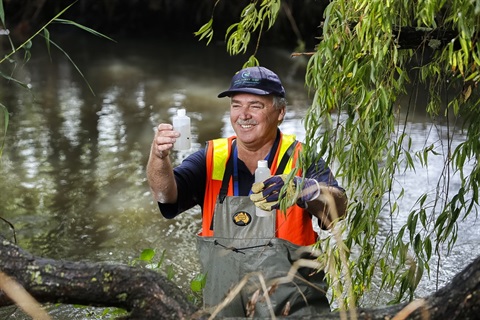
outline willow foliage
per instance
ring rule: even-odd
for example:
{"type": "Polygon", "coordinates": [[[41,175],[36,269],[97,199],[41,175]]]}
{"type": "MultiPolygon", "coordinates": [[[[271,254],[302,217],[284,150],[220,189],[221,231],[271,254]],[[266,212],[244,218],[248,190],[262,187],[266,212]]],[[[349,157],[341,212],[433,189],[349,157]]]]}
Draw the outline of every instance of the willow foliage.
{"type": "MultiPolygon", "coordinates": [[[[320,155],[331,165],[347,190],[349,198],[348,216],[345,224],[339,224],[338,229],[344,228],[343,239],[328,239],[323,243],[325,256],[320,258],[325,264],[333,292],[340,306],[358,304],[359,299],[371,289],[373,275],[380,277],[380,291],[397,293],[395,301],[413,297],[416,288],[425,271],[430,274],[430,264],[434,255],[440,262],[446,246],[450,251],[457,238],[457,223],[478,209],[480,170],[480,96],[478,88],[480,77],[480,0],[386,0],[332,0],[324,13],[323,35],[308,62],[305,82],[314,99],[305,120],[307,147],[303,161],[310,162],[320,155]],[[409,214],[405,225],[395,231],[393,222],[399,212],[402,199],[406,191],[396,176],[422,168],[428,168],[431,157],[441,157],[444,166],[434,192],[420,194],[413,208],[401,208],[409,214]],[[447,124],[447,145],[442,146],[426,143],[422,149],[413,149],[407,122],[418,105],[415,98],[422,87],[429,88],[425,111],[434,123],[440,118],[447,124]],[[423,33],[423,41],[412,48],[400,46],[400,40],[405,34],[406,28],[423,33]],[[386,239],[378,239],[381,219],[389,221],[390,231],[386,239]],[[461,176],[461,187],[455,190],[450,189],[450,179],[455,173],[461,176]],[[457,146],[451,145],[452,137],[460,132],[465,135],[465,140],[457,146]],[[454,37],[445,41],[438,36],[453,33],[454,37]]],[[[238,23],[233,24],[226,34],[227,50],[232,54],[245,53],[250,42],[255,40],[255,51],[245,65],[258,64],[255,55],[263,32],[272,26],[272,19],[277,18],[280,0],[252,1],[244,10],[238,23]],[[258,37],[252,39],[255,30],[258,37]]],[[[213,24],[211,19],[196,35],[213,36],[213,24]]]]}

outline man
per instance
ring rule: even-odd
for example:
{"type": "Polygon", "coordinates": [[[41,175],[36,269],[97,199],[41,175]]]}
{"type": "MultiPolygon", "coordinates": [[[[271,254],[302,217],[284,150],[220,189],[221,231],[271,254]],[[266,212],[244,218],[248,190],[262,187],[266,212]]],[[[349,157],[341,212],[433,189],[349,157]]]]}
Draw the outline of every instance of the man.
{"type": "Polygon", "coordinates": [[[186,158],[179,167],[173,168],[169,157],[170,151],[179,135],[170,124],[160,124],[155,134],[147,167],[147,176],[151,190],[163,216],[171,218],[196,205],[200,205],[202,209],[202,229],[198,236],[197,244],[207,283],[204,293],[204,307],[212,307],[222,302],[227,306],[220,311],[222,316],[264,316],[292,314],[309,314],[330,309],[325,294],[326,286],[323,280],[324,274],[308,268],[300,268],[293,281],[277,281],[288,273],[294,263],[307,255],[302,249],[315,243],[318,238],[312,224],[312,216],[317,217],[321,228],[329,228],[333,220],[344,215],[346,208],[346,197],[323,160],[310,166],[304,176],[299,169],[294,178],[286,176],[294,170],[302,146],[293,135],[282,134],[278,127],[283,120],[286,112],[285,90],[278,76],[269,69],[262,67],[252,67],[241,70],[234,75],[229,90],[219,93],[218,97],[230,97],[230,120],[236,136],[208,141],[205,150],[198,151],[186,158]],[[273,177],[254,185],[254,174],[258,161],[266,159],[273,177]],[[255,205],[267,210],[274,209],[275,213],[268,217],[256,217],[255,205]],[[280,210],[279,195],[285,192],[290,206],[285,212],[280,210]],[[238,282],[244,284],[242,292],[231,291],[238,282]],[[326,199],[332,199],[329,207],[326,199]]]}

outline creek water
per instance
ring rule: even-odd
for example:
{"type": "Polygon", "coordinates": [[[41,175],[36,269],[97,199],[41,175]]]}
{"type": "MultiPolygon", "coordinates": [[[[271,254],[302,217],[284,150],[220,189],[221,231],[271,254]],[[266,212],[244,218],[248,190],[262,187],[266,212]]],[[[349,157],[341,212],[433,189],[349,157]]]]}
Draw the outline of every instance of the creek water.
{"type": "MultiPolygon", "coordinates": [[[[155,126],[161,122],[170,122],[178,105],[185,107],[192,121],[193,145],[191,151],[172,154],[176,163],[193,151],[203,147],[205,140],[232,134],[228,118],[229,100],[216,98],[218,93],[228,87],[231,77],[248,57],[229,57],[223,44],[206,46],[202,41],[175,43],[154,39],[120,40],[116,43],[87,36],[56,40],[82,72],[83,78],[65,56],[54,50],[50,59],[42,42],[35,43],[29,64],[17,66],[16,75],[31,86],[30,92],[12,82],[0,88],[0,101],[10,112],[9,124],[1,159],[0,216],[13,224],[18,244],[35,255],[64,260],[83,260],[130,264],[145,249],[150,248],[158,252],[153,261],[159,261],[163,251],[166,259],[161,268],[173,270],[173,281],[188,292],[189,281],[200,271],[195,246],[195,234],[199,231],[201,215],[196,207],[169,221],[162,217],[148,190],[145,170],[155,126]]],[[[261,63],[277,72],[283,80],[289,102],[287,117],[281,128],[286,132],[295,133],[301,141],[304,137],[302,120],[310,103],[309,96],[303,85],[305,59],[291,58],[289,50],[265,47],[258,55],[261,63]]],[[[442,285],[480,253],[479,245],[480,233],[474,216],[460,224],[457,248],[443,262],[439,276],[442,285]]],[[[434,187],[442,163],[434,164],[425,172],[407,173],[400,178],[408,193],[404,199],[405,212],[401,211],[395,223],[404,223],[407,212],[422,190],[434,187]]],[[[48,309],[53,319],[89,319],[98,317],[98,309],[67,306],[53,306],[48,309]]],[[[442,143],[442,136],[431,135],[433,124],[421,114],[408,122],[415,143],[423,144],[426,137],[442,143]]],[[[425,295],[435,290],[434,280],[426,279],[420,283],[419,295],[425,295]]],[[[9,319],[24,319],[24,314],[11,308],[4,308],[0,314],[9,319]]],[[[5,224],[1,226],[2,235],[12,240],[14,232],[5,224]]],[[[459,143],[462,138],[460,134],[454,142],[459,143]]],[[[434,127],[441,131],[441,124],[434,127]]]]}

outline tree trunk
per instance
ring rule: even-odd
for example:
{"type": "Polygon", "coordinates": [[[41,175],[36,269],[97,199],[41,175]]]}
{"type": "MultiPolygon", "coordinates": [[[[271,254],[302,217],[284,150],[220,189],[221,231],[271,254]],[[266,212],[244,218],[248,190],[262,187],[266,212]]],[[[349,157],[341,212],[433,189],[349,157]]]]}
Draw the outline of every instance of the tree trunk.
{"type": "MultiPolygon", "coordinates": [[[[206,319],[208,315],[189,303],[184,293],[170,281],[159,273],[146,269],[113,264],[101,263],[59,261],[33,256],[5,239],[0,238],[0,269],[19,283],[36,299],[40,302],[75,304],[103,307],[119,307],[129,311],[128,319],[206,319]]],[[[391,306],[372,309],[358,309],[354,311],[357,319],[365,319],[376,320],[391,319],[396,315],[398,319],[428,319],[432,320],[449,319],[477,319],[480,312],[480,256],[452,279],[448,285],[426,298],[391,306]]],[[[0,306],[12,305],[12,301],[0,290],[0,306]]],[[[320,319],[341,319],[340,313],[324,314],[320,319]]],[[[343,319],[354,319],[348,313],[343,319]]]]}

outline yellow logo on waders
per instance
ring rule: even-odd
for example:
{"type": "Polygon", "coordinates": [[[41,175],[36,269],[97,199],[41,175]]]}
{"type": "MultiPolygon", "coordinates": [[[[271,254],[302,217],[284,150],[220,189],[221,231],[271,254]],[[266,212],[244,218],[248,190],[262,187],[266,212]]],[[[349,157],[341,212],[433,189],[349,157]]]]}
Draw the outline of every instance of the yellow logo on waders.
{"type": "Polygon", "coordinates": [[[233,216],[233,222],[238,226],[244,226],[248,225],[251,221],[251,216],[248,212],[242,211],[238,211],[240,212],[236,212],[233,216]]]}

